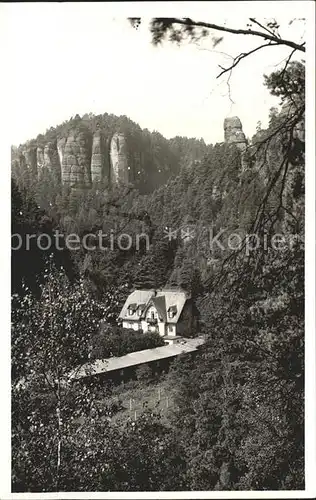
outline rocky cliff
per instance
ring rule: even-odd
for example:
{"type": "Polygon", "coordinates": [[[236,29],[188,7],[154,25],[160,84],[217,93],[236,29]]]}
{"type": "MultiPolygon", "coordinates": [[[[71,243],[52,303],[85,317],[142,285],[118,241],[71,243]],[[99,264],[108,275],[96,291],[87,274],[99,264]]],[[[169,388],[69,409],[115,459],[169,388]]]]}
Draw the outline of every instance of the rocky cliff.
{"type": "Polygon", "coordinates": [[[113,184],[128,184],[130,167],[128,162],[126,140],[122,133],[117,133],[109,140],[102,137],[100,132],[96,132],[92,138],[82,133],[71,131],[68,137],[36,147],[29,147],[22,150],[14,150],[12,154],[12,167],[15,174],[20,175],[21,170],[29,169],[39,181],[45,169],[61,180],[62,185],[72,188],[76,187],[83,188],[91,187],[92,183],[104,182],[105,185],[113,184]]]}
{"type": "Polygon", "coordinates": [[[21,153],[23,158],[22,163],[24,163],[25,167],[31,171],[34,175],[37,175],[37,148],[32,146],[28,146],[25,148],[23,148],[21,153]]]}
{"type": "Polygon", "coordinates": [[[176,137],[168,141],[160,133],[143,130],[125,116],[87,114],[82,117],[77,115],[73,118],[47,130],[45,134],[39,134],[37,138],[17,147],[12,147],[12,171],[20,188],[33,186],[35,192],[42,191],[43,183],[54,184],[56,193],[62,187],[69,189],[86,189],[100,183],[103,189],[118,185],[131,184],[142,193],[148,193],[168,180],[170,176],[178,173],[184,157],[188,165],[192,159],[200,159],[206,154],[208,146],[201,140],[176,137]]]}
{"type": "Polygon", "coordinates": [[[76,132],[75,130],[71,130],[67,138],[64,149],[61,168],[61,174],[62,184],[71,187],[91,187],[91,138],[82,132],[76,132]]]}
{"type": "Polygon", "coordinates": [[[244,133],[242,129],[242,124],[240,120],[237,116],[229,117],[225,118],[224,123],[224,134],[225,142],[232,143],[236,144],[238,148],[242,151],[246,150],[247,142],[244,133]]]}
{"type": "Polygon", "coordinates": [[[126,140],[123,133],[115,133],[111,139],[110,148],[111,170],[111,178],[114,183],[121,184],[127,184],[129,181],[129,172],[131,168],[128,164],[126,140]]]}
{"type": "Polygon", "coordinates": [[[224,134],[225,142],[231,144],[235,144],[241,152],[241,167],[244,172],[248,167],[248,162],[246,157],[247,141],[244,133],[242,128],[242,124],[238,116],[230,117],[225,118],[224,123],[224,134]]]}
{"type": "MultiPolygon", "coordinates": [[[[34,178],[41,182],[45,179],[45,172],[49,172],[61,185],[70,189],[86,189],[97,183],[102,183],[104,188],[131,183],[142,192],[149,192],[167,181],[169,177],[179,171],[180,163],[190,164],[190,159],[195,161],[204,156],[208,149],[203,141],[178,137],[168,141],[157,132],[142,131],[138,126],[125,117],[116,117],[112,115],[88,115],[87,119],[77,116],[54,129],[52,128],[38,138],[12,150],[12,170],[16,177],[21,177],[21,172],[28,170],[34,178]]],[[[225,142],[236,144],[243,152],[246,148],[246,139],[242,129],[242,125],[238,116],[224,119],[225,142]]]]}
{"type": "Polygon", "coordinates": [[[18,169],[30,169],[36,178],[40,179],[45,169],[54,174],[60,179],[63,186],[84,188],[91,187],[92,183],[104,182],[106,184],[128,184],[130,167],[128,160],[126,139],[123,133],[115,133],[111,138],[105,139],[99,131],[93,135],[71,130],[66,138],[62,138],[54,142],[50,141],[37,147],[27,147],[20,150],[15,150],[12,154],[12,164],[16,173],[18,169]]]}
{"type": "Polygon", "coordinates": [[[53,174],[56,178],[56,179],[60,180],[61,176],[61,167],[58,154],[56,142],[48,142],[45,146],[43,152],[44,167],[46,167],[49,172],[53,174]]]}
{"type": "Polygon", "coordinates": [[[91,178],[92,182],[102,182],[104,174],[105,152],[101,134],[98,130],[93,137],[92,147],[91,166],[91,178]]]}
{"type": "Polygon", "coordinates": [[[60,165],[64,164],[63,163],[64,151],[65,149],[66,139],[67,141],[66,137],[62,137],[61,139],[57,140],[57,149],[59,160],[60,165]]]}
{"type": "Polygon", "coordinates": [[[37,170],[39,176],[40,174],[40,173],[43,169],[45,165],[44,160],[44,147],[40,146],[37,149],[36,153],[37,159],[36,158],[37,166],[37,170]]]}

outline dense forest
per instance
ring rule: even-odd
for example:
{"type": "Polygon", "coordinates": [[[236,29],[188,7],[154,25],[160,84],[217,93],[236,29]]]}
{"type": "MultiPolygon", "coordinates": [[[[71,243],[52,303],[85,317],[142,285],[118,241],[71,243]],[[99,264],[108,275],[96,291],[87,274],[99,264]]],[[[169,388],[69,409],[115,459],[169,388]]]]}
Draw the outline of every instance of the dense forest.
{"type": "MultiPolygon", "coordinates": [[[[271,490],[304,488],[304,146],[305,63],[290,62],[264,79],[269,91],[280,98],[280,109],[271,109],[268,129],[258,129],[244,151],[228,142],[208,146],[201,140],[176,137],[167,141],[160,133],[143,130],[129,119],[106,114],[78,116],[12,151],[12,235],[21,234],[22,247],[12,251],[12,487],[14,492],[81,491],[271,490]],[[158,411],[146,410],[138,420],[115,423],[115,408],[108,412],[107,403],[114,389],[109,386],[68,384],[64,380],[71,369],[90,358],[105,357],[161,345],[159,337],[120,331],[115,320],[128,293],[134,288],[158,288],[167,285],[180,286],[192,294],[201,315],[201,329],[207,338],[194,360],[184,355],[175,362],[166,379],[174,388],[176,405],[167,423],[158,411]],[[107,175],[86,184],[64,185],[59,165],[56,171],[44,167],[40,174],[21,160],[22,151],[54,145],[74,131],[84,137],[92,149],[93,137],[97,130],[106,146],[114,133],[125,134],[127,163],[133,173],[127,184],[110,183],[107,175]],[[42,251],[34,238],[26,249],[26,235],[50,235],[53,242],[57,230],[65,236],[75,233],[93,243],[99,232],[109,234],[148,235],[149,244],[124,250],[117,245],[91,250],[82,247],[74,251],[54,244],[42,251]],[[277,248],[272,244],[275,233],[284,235],[285,243],[277,248]],[[210,245],[211,237],[219,234],[218,244],[210,245]]],[[[136,383],[141,387],[154,383],[143,374],[136,383]]]]}

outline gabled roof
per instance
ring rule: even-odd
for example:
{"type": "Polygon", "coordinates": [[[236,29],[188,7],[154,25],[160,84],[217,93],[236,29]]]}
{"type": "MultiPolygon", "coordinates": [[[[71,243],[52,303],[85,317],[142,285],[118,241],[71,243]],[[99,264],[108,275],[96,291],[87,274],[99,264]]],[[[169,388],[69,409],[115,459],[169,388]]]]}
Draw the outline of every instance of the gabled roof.
{"type": "Polygon", "coordinates": [[[157,309],[158,315],[162,318],[165,323],[167,319],[166,314],[166,305],[165,296],[155,296],[150,300],[149,304],[152,303],[155,307],[157,309]]]}
{"type": "Polygon", "coordinates": [[[124,319],[139,319],[136,313],[137,308],[141,308],[143,316],[148,307],[152,304],[156,309],[160,317],[167,323],[177,323],[181,315],[184,306],[189,297],[189,295],[183,290],[179,288],[170,288],[172,289],[148,290],[136,290],[129,295],[120,313],[119,318],[124,319]],[[167,314],[170,309],[174,314],[171,319],[167,314]],[[127,314],[130,307],[135,312],[132,314],[127,314]]]}
{"type": "MultiPolygon", "coordinates": [[[[124,319],[133,319],[133,315],[129,315],[128,312],[128,308],[129,306],[134,304],[134,303],[138,305],[146,304],[149,300],[154,294],[154,290],[135,290],[128,296],[122,309],[120,313],[119,318],[124,319]]],[[[136,315],[135,313],[135,317],[136,319],[136,315]]]]}
{"type": "Polygon", "coordinates": [[[184,306],[186,302],[189,298],[189,296],[184,290],[180,289],[169,289],[165,290],[162,290],[157,293],[157,297],[164,294],[166,306],[166,321],[169,323],[177,323],[180,317],[184,306]],[[175,312],[175,314],[171,319],[167,314],[171,307],[175,312]]]}

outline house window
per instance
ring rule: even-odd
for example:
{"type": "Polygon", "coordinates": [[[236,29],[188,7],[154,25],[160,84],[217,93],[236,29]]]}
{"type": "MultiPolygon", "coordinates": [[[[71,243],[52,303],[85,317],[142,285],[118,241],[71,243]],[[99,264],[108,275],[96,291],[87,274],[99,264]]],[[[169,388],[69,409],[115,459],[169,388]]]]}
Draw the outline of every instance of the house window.
{"type": "Polygon", "coordinates": [[[142,311],[139,307],[138,312],[138,316],[141,316],[142,312],[142,311]]]}
{"type": "Polygon", "coordinates": [[[168,310],[168,316],[169,318],[173,318],[176,314],[177,310],[176,306],[171,306],[168,310]]]}
{"type": "Polygon", "coordinates": [[[155,314],[152,310],[151,314],[151,318],[154,319],[155,319],[155,314]]]}
{"type": "Polygon", "coordinates": [[[129,315],[133,315],[133,309],[131,308],[129,308],[129,315]]]}
{"type": "Polygon", "coordinates": [[[173,326],[172,325],[168,325],[168,331],[171,332],[173,331],[173,326]]]}

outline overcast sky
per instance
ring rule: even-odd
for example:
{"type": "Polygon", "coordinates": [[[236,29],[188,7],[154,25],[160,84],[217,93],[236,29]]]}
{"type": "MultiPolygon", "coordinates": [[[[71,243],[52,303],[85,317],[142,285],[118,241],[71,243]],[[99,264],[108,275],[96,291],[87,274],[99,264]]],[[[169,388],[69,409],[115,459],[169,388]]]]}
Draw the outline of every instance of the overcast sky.
{"type": "Polygon", "coordinates": [[[219,64],[225,66],[231,61],[230,57],[254,47],[260,43],[251,37],[225,34],[223,41],[212,52],[210,39],[196,45],[186,44],[180,47],[166,42],[160,47],[152,47],[148,27],[149,17],[176,15],[220,24],[224,22],[230,27],[245,27],[249,17],[256,17],[261,21],[275,17],[281,26],[280,35],[298,42],[304,40],[305,22],[298,20],[289,24],[293,18],[303,18],[307,2],[283,2],[189,2],[188,6],[179,2],[137,4],[81,3],[18,3],[0,5],[0,40],[7,84],[5,98],[8,109],[10,142],[16,145],[32,138],[78,113],[110,113],[127,115],[142,127],[158,131],[168,138],[177,135],[202,138],[210,144],[223,140],[223,121],[226,116],[238,115],[242,121],[246,136],[252,136],[259,120],[266,125],[270,106],[278,104],[278,99],[272,97],[263,85],[263,74],[272,72],[291,51],[286,48],[268,48],[244,61],[233,71],[230,82],[232,104],[228,94],[227,75],[218,80],[219,64]],[[146,16],[138,32],[132,28],[126,20],[127,16],[146,16]]]}

